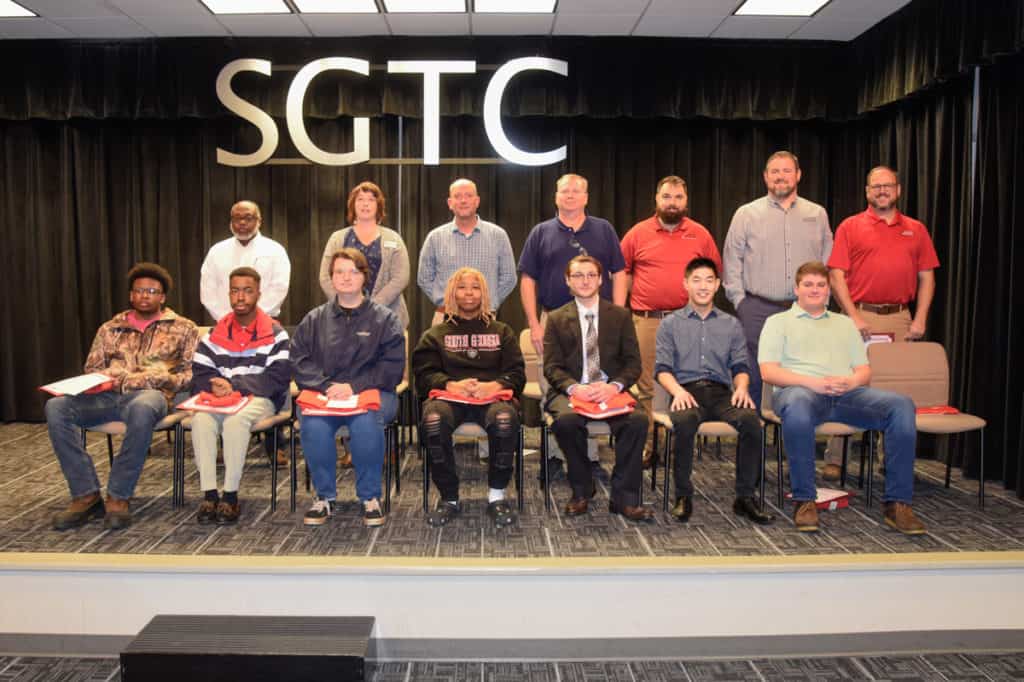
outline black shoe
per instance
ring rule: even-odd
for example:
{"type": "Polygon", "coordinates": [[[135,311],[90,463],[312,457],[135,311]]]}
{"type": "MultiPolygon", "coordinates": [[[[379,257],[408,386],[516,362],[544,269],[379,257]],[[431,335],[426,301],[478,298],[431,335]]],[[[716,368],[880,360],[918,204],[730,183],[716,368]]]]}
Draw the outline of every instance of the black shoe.
{"type": "Polygon", "coordinates": [[[744,516],[755,523],[762,525],[767,525],[773,523],[774,519],[774,515],[766,512],[762,512],[753,497],[741,497],[734,500],[733,510],[737,515],[744,516]]]}
{"type": "Polygon", "coordinates": [[[365,526],[370,527],[378,527],[384,525],[385,521],[384,513],[378,498],[374,498],[363,502],[363,521],[365,526]]]}
{"type": "Polygon", "coordinates": [[[317,526],[325,524],[334,511],[335,502],[317,497],[315,498],[312,506],[305,514],[303,520],[304,525],[317,526]]]}
{"type": "Polygon", "coordinates": [[[494,523],[496,527],[502,527],[512,525],[516,519],[515,513],[505,499],[490,502],[487,508],[487,513],[494,523]]]}
{"type": "Polygon", "coordinates": [[[428,514],[427,519],[428,524],[433,527],[442,527],[448,524],[448,522],[460,514],[462,510],[461,502],[457,500],[453,501],[438,500],[437,506],[434,511],[428,514]]]}
{"type": "Polygon", "coordinates": [[[206,525],[214,523],[217,519],[217,503],[210,500],[204,499],[199,506],[196,516],[197,523],[201,525],[206,525]]]}
{"type": "Polygon", "coordinates": [[[687,522],[691,517],[693,510],[693,505],[692,498],[688,496],[681,496],[677,498],[675,506],[671,509],[670,513],[675,519],[681,523],[687,522]]]}

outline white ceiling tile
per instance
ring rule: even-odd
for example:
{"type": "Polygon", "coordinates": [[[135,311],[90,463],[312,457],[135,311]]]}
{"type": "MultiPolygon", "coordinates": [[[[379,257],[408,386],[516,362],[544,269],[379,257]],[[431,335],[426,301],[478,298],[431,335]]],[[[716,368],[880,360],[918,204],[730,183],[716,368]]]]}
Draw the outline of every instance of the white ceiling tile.
{"type": "Polygon", "coordinates": [[[723,22],[724,16],[689,15],[685,16],[658,16],[645,14],[632,35],[637,36],[686,37],[707,37],[723,22]]]}
{"type": "Polygon", "coordinates": [[[76,37],[72,33],[46,19],[29,17],[27,18],[12,18],[0,19],[0,36],[4,39],[67,39],[76,37]]]}
{"type": "Polygon", "coordinates": [[[416,14],[405,13],[401,14],[389,14],[387,20],[393,35],[469,35],[469,15],[465,13],[425,14],[416,14]]]}
{"type": "Polygon", "coordinates": [[[644,10],[649,0],[559,0],[557,7],[557,14],[562,15],[570,14],[577,15],[606,14],[618,14],[622,15],[633,13],[634,17],[638,17],[644,10]]]}
{"type": "Polygon", "coordinates": [[[840,20],[836,19],[820,20],[815,17],[791,36],[792,39],[803,40],[825,40],[848,41],[854,39],[877,23],[874,19],[850,20],[840,20]]]}
{"type": "Polygon", "coordinates": [[[612,15],[606,14],[584,15],[572,15],[566,16],[559,14],[556,18],[552,33],[556,35],[629,35],[637,21],[638,17],[634,15],[612,15]]]}
{"type": "Polygon", "coordinates": [[[124,14],[105,0],[75,0],[71,3],[67,0],[15,0],[20,4],[32,10],[44,18],[76,18],[110,16],[118,16],[124,14]]]}
{"type": "Polygon", "coordinates": [[[805,17],[764,17],[730,16],[725,19],[711,37],[716,38],[751,39],[784,39],[801,28],[809,19],[805,17]]]}
{"type": "Polygon", "coordinates": [[[219,36],[230,35],[229,31],[211,15],[201,16],[190,16],[134,16],[135,20],[158,37],[186,37],[219,36]]]}
{"type": "Polygon", "coordinates": [[[816,14],[814,18],[829,18],[851,20],[870,19],[876,22],[892,14],[910,2],[910,0],[833,0],[816,14]]]}
{"type": "Polygon", "coordinates": [[[212,13],[197,0],[106,0],[109,4],[118,8],[126,14],[133,16],[153,17],[158,16],[200,16],[213,17],[212,13]]]}
{"type": "Polygon", "coordinates": [[[153,37],[152,33],[130,17],[124,16],[113,16],[109,17],[75,18],[53,19],[53,21],[78,37],[87,39],[106,38],[142,38],[153,37]]]}
{"type": "Polygon", "coordinates": [[[477,35],[546,35],[550,34],[554,20],[554,14],[473,14],[472,19],[472,34],[477,35]]]}
{"type": "Polygon", "coordinates": [[[368,15],[358,14],[302,14],[302,19],[315,36],[327,37],[334,36],[383,35],[389,35],[388,25],[383,15],[379,14],[368,15]]]}
{"type": "Polygon", "coordinates": [[[289,14],[287,15],[218,15],[218,21],[226,27],[234,36],[245,37],[310,36],[310,32],[297,15],[289,14]]]}
{"type": "Polygon", "coordinates": [[[722,16],[731,15],[739,4],[740,0],[652,0],[645,13],[663,16],[668,16],[700,10],[703,13],[717,12],[722,16]]]}

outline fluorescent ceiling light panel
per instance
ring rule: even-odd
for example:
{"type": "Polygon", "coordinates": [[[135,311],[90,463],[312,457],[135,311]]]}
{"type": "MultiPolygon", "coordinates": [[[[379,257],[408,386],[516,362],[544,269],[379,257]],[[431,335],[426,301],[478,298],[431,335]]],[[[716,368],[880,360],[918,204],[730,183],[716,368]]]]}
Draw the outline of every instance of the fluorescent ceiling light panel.
{"type": "Polygon", "coordinates": [[[479,13],[553,13],[556,0],[474,0],[474,12],[479,13]]]}
{"type": "Polygon", "coordinates": [[[394,13],[466,13],[466,0],[384,0],[384,5],[387,12],[394,13]]]}
{"type": "Polygon", "coordinates": [[[379,13],[378,8],[374,0],[293,0],[300,13],[379,13]]]}
{"type": "Polygon", "coordinates": [[[222,15],[239,14],[286,14],[292,12],[283,0],[201,0],[214,14],[222,15]]]}
{"type": "Polygon", "coordinates": [[[831,0],[748,0],[733,13],[738,16],[752,15],[761,16],[811,16],[831,0]]]}
{"type": "Polygon", "coordinates": [[[0,17],[35,17],[39,16],[33,12],[10,0],[0,0],[0,17]]]}

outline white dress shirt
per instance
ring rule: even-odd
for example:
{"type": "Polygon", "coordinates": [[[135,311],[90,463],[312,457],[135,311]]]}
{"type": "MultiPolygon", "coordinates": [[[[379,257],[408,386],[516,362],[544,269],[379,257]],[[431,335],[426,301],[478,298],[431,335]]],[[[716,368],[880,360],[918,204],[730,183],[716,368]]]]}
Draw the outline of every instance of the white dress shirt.
{"type": "Polygon", "coordinates": [[[234,236],[214,244],[207,254],[201,269],[200,294],[202,304],[215,322],[231,311],[229,291],[229,275],[237,267],[248,266],[256,270],[261,276],[261,295],[258,306],[272,318],[277,318],[289,288],[291,266],[286,250],[276,241],[257,233],[245,246],[234,236]]]}

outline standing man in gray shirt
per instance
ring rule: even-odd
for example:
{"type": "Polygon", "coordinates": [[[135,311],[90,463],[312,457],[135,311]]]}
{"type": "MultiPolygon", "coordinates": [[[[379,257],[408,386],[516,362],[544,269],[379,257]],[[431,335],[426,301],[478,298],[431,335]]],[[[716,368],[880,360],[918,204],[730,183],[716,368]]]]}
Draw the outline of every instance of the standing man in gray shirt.
{"type": "Polygon", "coordinates": [[[495,312],[515,287],[517,280],[516,265],[509,238],[505,230],[495,224],[480,219],[477,213],[480,201],[475,182],[460,177],[450,185],[447,203],[453,215],[453,220],[437,227],[428,234],[421,248],[416,282],[435,307],[432,326],[442,323],[444,315],[444,300],[446,285],[452,274],[463,267],[471,267],[482,273],[493,295],[492,302],[495,312]]]}
{"type": "MultiPolygon", "coordinates": [[[[832,249],[833,238],[825,208],[797,195],[797,186],[801,178],[798,157],[789,151],[777,151],[768,158],[763,176],[768,191],[766,195],[740,207],[733,216],[724,245],[723,259],[726,296],[733,305],[742,324],[748,347],[748,358],[758,358],[758,342],[765,320],[771,315],[789,309],[794,301],[792,284],[797,269],[805,262],[814,261],[827,262],[832,249]]],[[[750,396],[760,408],[762,382],[758,371],[751,373],[750,396]]]]}

